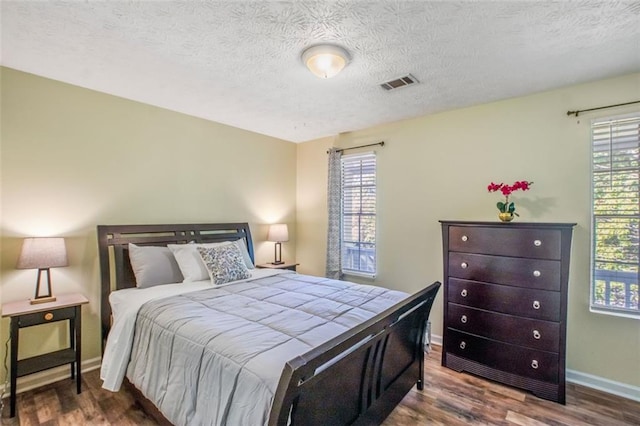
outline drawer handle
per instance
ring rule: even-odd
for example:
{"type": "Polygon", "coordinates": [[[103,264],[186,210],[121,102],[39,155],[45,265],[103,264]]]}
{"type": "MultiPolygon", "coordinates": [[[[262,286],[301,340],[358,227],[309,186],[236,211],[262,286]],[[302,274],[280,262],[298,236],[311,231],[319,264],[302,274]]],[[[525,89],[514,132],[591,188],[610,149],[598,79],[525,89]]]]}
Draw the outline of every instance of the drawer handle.
{"type": "Polygon", "coordinates": [[[465,235],[464,234],[461,238],[462,241],[464,242],[468,241],[468,237],[465,235]]]}
{"type": "Polygon", "coordinates": [[[533,359],[531,363],[531,367],[534,369],[538,369],[539,365],[537,360],[533,359]]]}
{"type": "Polygon", "coordinates": [[[537,310],[538,309],[540,309],[541,305],[539,301],[535,300],[533,303],[533,308],[537,310]]]}
{"type": "Polygon", "coordinates": [[[50,312],[49,312],[44,315],[44,320],[49,321],[53,319],[54,318],[54,314],[50,312]]]}
{"type": "Polygon", "coordinates": [[[466,342],[465,341],[461,341],[460,346],[459,344],[460,349],[463,349],[464,350],[466,346],[466,342]]]}
{"type": "Polygon", "coordinates": [[[533,337],[536,339],[540,339],[541,337],[541,335],[539,331],[537,330],[533,330],[533,337]]]}
{"type": "Polygon", "coordinates": [[[534,246],[538,247],[542,245],[542,241],[540,240],[534,240],[534,246]]]}
{"type": "Polygon", "coordinates": [[[466,297],[468,293],[467,290],[468,289],[463,289],[460,294],[461,294],[462,297],[466,297]]]}
{"type": "Polygon", "coordinates": [[[461,268],[464,269],[465,269],[469,266],[468,265],[466,262],[462,262],[461,264],[461,268]]]}
{"type": "Polygon", "coordinates": [[[466,315],[462,315],[461,319],[460,319],[463,324],[466,323],[467,323],[467,317],[466,315]]]}
{"type": "Polygon", "coordinates": [[[533,272],[533,276],[535,277],[539,277],[541,276],[541,272],[538,270],[534,270],[533,272]]]}

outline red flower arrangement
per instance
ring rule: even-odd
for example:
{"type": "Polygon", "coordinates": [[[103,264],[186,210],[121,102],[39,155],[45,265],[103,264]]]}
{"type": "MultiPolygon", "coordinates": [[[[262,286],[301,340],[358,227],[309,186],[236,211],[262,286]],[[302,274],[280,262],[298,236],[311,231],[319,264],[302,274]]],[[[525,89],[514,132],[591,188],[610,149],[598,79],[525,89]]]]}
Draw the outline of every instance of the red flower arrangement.
{"type": "Polygon", "coordinates": [[[509,201],[509,196],[515,191],[520,190],[525,191],[529,190],[533,182],[523,181],[517,181],[512,185],[506,185],[502,183],[498,184],[491,182],[487,188],[489,192],[494,192],[501,191],[505,198],[505,202],[498,202],[497,207],[501,213],[510,213],[519,216],[515,211],[515,204],[509,201]]]}

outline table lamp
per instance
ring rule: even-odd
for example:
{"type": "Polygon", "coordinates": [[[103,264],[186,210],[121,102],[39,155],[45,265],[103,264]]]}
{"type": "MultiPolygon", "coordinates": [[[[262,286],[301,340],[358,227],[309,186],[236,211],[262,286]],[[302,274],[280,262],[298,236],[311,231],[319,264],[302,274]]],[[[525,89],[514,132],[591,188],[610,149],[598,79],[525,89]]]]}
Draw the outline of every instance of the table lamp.
{"type": "Polygon", "coordinates": [[[55,301],[57,299],[52,294],[50,274],[50,268],[68,266],[68,262],[64,238],[55,237],[57,238],[28,238],[24,239],[21,252],[16,267],[18,269],[38,269],[35,297],[29,301],[32,304],[42,303],[55,301]],[[41,294],[41,277],[43,270],[47,274],[47,294],[41,294]]]}
{"type": "Polygon", "coordinates": [[[271,264],[279,265],[284,263],[281,258],[281,243],[289,240],[288,229],[287,224],[271,224],[268,231],[267,240],[270,241],[275,242],[274,253],[275,260],[271,264]]]}

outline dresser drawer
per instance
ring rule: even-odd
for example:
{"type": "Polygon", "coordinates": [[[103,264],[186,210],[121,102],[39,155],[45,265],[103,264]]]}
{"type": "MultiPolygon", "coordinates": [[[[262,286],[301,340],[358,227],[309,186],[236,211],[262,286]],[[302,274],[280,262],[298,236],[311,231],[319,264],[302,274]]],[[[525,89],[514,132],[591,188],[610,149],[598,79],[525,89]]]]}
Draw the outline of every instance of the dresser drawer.
{"type": "Polygon", "coordinates": [[[450,328],[503,342],[551,352],[559,352],[560,323],[555,322],[532,319],[486,311],[452,303],[448,303],[448,320],[445,326],[450,328]]]}
{"type": "Polygon", "coordinates": [[[559,291],[561,282],[561,265],[560,261],[503,257],[484,255],[452,252],[449,255],[449,276],[452,277],[484,282],[510,285],[520,287],[559,291]]]}
{"type": "Polygon", "coordinates": [[[559,383],[559,357],[557,353],[548,352],[526,348],[499,342],[465,333],[454,330],[448,329],[448,342],[446,350],[460,357],[479,362],[490,367],[518,375],[552,383],[559,383]]]}
{"type": "Polygon", "coordinates": [[[527,289],[500,285],[480,283],[471,281],[449,278],[446,283],[447,300],[454,303],[502,313],[516,315],[524,317],[552,321],[560,321],[560,310],[561,296],[559,292],[527,289]]]}
{"type": "Polygon", "coordinates": [[[449,227],[449,250],[468,253],[475,253],[544,259],[560,260],[561,256],[561,230],[544,229],[508,228],[507,224],[505,228],[487,227],[469,227],[453,226],[449,227]]]}

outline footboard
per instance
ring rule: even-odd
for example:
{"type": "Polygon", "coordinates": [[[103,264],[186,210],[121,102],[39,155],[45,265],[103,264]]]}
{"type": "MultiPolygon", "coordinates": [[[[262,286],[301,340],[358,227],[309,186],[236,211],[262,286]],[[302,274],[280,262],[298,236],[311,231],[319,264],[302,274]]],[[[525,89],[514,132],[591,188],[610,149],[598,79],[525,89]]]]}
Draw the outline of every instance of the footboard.
{"type": "Polygon", "coordinates": [[[351,425],[380,424],[415,384],[422,390],[424,373],[424,342],[425,328],[434,299],[441,284],[436,282],[361,325],[302,355],[291,360],[285,366],[274,399],[268,425],[351,425]]]}

